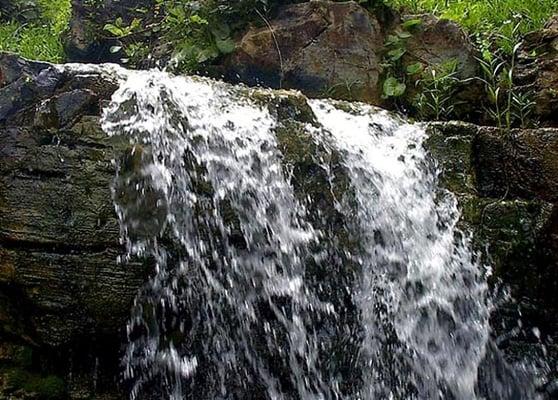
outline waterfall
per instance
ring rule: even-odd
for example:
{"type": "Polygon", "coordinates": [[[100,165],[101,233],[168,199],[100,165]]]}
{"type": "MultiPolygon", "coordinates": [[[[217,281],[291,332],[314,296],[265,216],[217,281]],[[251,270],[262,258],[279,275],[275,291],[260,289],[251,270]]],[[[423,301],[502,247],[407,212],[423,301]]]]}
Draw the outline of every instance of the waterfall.
{"type": "Polygon", "coordinates": [[[520,366],[506,365],[490,337],[489,319],[491,304],[486,278],[489,270],[475,259],[468,236],[457,228],[459,214],[455,197],[438,186],[436,165],[424,148],[425,130],[368,105],[316,100],[288,105],[302,96],[292,93],[250,89],[194,77],[173,77],[161,71],[127,72],[103,115],[103,129],[117,140],[129,141],[129,152],[117,157],[113,194],[126,250],[122,262],[139,257],[154,265],[154,272],[135,300],[127,328],[128,342],[123,358],[124,378],[132,399],[429,399],[536,398],[530,379],[520,366]]]}

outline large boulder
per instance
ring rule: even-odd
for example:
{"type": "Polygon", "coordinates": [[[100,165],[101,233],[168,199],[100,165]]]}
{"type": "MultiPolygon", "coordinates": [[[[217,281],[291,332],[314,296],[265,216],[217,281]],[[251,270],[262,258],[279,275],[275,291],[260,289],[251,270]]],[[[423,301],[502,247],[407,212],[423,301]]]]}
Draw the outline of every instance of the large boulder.
{"type": "Polygon", "coordinates": [[[534,97],[535,105],[535,115],[544,126],[558,126],[558,15],[554,15],[542,30],[534,32],[526,36],[520,53],[516,77],[517,82],[523,91],[529,93],[534,97]]]}
{"type": "Polygon", "coordinates": [[[252,85],[261,85],[276,88],[291,88],[300,90],[307,95],[315,97],[333,96],[338,98],[355,99],[377,104],[381,101],[379,87],[384,32],[377,18],[355,2],[338,3],[327,1],[313,1],[304,3],[289,5],[281,9],[277,17],[270,21],[270,26],[250,29],[241,39],[236,50],[227,62],[227,79],[239,81],[252,85]]]}
{"type": "Polygon", "coordinates": [[[404,57],[404,63],[408,65],[412,63],[419,62],[427,66],[434,66],[446,63],[451,60],[457,62],[457,76],[461,79],[469,79],[478,75],[479,65],[475,57],[475,50],[468,36],[465,32],[456,22],[445,19],[441,19],[429,14],[424,14],[416,16],[412,15],[404,17],[404,20],[418,19],[422,22],[416,26],[411,37],[406,42],[406,53],[404,57]]]}

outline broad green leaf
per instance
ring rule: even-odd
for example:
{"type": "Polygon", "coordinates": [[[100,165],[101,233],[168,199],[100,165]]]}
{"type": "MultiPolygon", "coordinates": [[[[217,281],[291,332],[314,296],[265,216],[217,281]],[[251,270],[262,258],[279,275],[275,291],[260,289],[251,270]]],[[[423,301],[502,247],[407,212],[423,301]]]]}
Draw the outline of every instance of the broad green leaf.
{"type": "Polygon", "coordinates": [[[389,34],[391,35],[388,35],[386,41],[386,45],[394,45],[400,42],[400,38],[398,36],[389,34]]]}
{"type": "Polygon", "coordinates": [[[217,40],[218,39],[224,40],[230,37],[230,29],[229,25],[225,23],[221,23],[216,25],[211,28],[211,32],[217,40]]]}
{"type": "Polygon", "coordinates": [[[412,34],[406,31],[400,31],[402,32],[397,32],[397,36],[402,39],[407,39],[413,36],[412,35],[412,34]]]}
{"type": "Polygon", "coordinates": [[[390,60],[395,61],[399,60],[405,53],[406,51],[407,50],[401,47],[402,48],[397,48],[389,51],[388,54],[390,60]]]}
{"type": "Polygon", "coordinates": [[[208,25],[208,21],[205,19],[196,14],[194,14],[189,17],[190,22],[191,22],[198,25],[208,25]]]}
{"type": "Polygon", "coordinates": [[[234,40],[229,37],[230,38],[222,39],[216,39],[215,43],[217,47],[221,53],[226,54],[231,53],[235,48],[235,44],[234,40]]]}
{"type": "Polygon", "coordinates": [[[383,90],[384,94],[388,97],[398,97],[405,93],[406,87],[405,83],[399,82],[395,77],[388,77],[385,81],[383,86],[383,90]]]}
{"type": "Polygon", "coordinates": [[[423,66],[420,62],[416,62],[418,63],[411,64],[406,67],[406,71],[408,75],[415,75],[423,71],[423,66]]]}
{"type": "Polygon", "coordinates": [[[104,30],[108,31],[109,32],[113,35],[119,37],[123,36],[125,35],[125,31],[121,28],[115,25],[109,23],[104,26],[104,30]]]}
{"type": "Polygon", "coordinates": [[[128,29],[129,33],[130,32],[140,27],[141,25],[141,19],[135,18],[134,18],[131,23],[129,28],[128,29]]]}
{"type": "Polygon", "coordinates": [[[408,30],[419,26],[422,25],[422,20],[420,19],[411,19],[402,23],[401,27],[404,29],[408,30]]]}
{"type": "Polygon", "coordinates": [[[119,52],[122,48],[122,46],[111,46],[109,50],[110,50],[110,53],[114,53],[112,54],[119,52]]]}

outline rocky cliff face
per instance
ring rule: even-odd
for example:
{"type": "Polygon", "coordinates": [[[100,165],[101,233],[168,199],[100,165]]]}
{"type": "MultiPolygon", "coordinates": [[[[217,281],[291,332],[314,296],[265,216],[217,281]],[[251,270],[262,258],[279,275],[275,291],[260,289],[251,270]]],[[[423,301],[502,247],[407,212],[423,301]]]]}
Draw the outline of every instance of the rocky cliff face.
{"type": "Polygon", "coordinates": [[[458,196],[464,229],[473,232],[475,244],[483,259],[493,267],[492,285],[509,287],[512,299],[498,305],[493,315],[492,327],[501,347],[511,359],[528,354],[535,360],[545,354],[550,364],[549,379],[541,389],[546,399],[557,395],[555,384],[558,361],[558,322],[557,316],[558,292],[558,219],[557,193],[558,129],[506,130],[457,122],[429,124],[428,148],[441,165],[441,182],[458,196]],[[539,343],[546,343],[543,349],[539,343]]]}
{"type": "MultiPolygon", "coordinates": [[[[133,299],[149,272],[149,266],[138,263],[119,264],[115,261],[123,251],[119,243],[119,230],[109,189],[115,173],[111,160],[128,152],[127,144],[110,139],[100,128],[99,117],[102,106],[117,87],[116,70],[87,66],[70,68],[26,61],[4,53],[0,58],[0,368],[1,398],[24,398],[29,392],[38,393],[39,398],[119,398],[118,384],[120,347],[124,340],[124,328],[133,299]]],[[[434,123],[429,126],[430,138],[427,145],[440,165],[443,184],[458,195],[463,213],[463,225],[474,232],[479,249],[487,248],[494,266],[495,278],[509,285],[523,312],[524,324],[541,328],[543,339],[557,338],[558,240],[558,213],[556,208],[558,181],[558,129],[504,131],[458,123],[434,123]]],[[[312,117],[304,96],[292,93],[273,107],[282,123],[277,136],[285,159],[294,166],[293,185],[300,196],[321,196],[319,168],[313,165],[312,151],[297,127],[312,117]]],[[[505,342],[511,356],[517,351],[537,351],[536,339],[528,328],[519,337],[505,342]]],[[[507,303],[494,320],[495,331],[508,331],[518,308],[507,303]]],[[[336,213],[331,202],[325,200],[322,212],[336,213]]],[[[261,102],[277,101],[262,95],[261,102]]]]}
{"type": "Polygon", "coordinates": [[[110,191],[114,168],[111,163],[115,149],[123,145],[110,142],[99,126],[100,107],[116,87],[115,79],[94,68],[80,72],[65,70],[48,64],[28,62],[9,55],[1,55],[0,60],[0,172],[0,328],[2,363],[2,385],[7,392],[28,389],[32,376],[36,391],[48,397],[51,390],[60,391],[59,387],[49,388],[50,380],[59,379],[64,382],[63,388],[71,393],[93,390],[93,371],[98,370],[98,388],[113,386],[117,375],[120,337],[132,300],[146,273],[141,265],[120,265],[115,262],[120,252],[118,222],[114,214],[110,191]],[[23,366],[17,354],[29,355],[23,366]],[[85,380],[80,377],[81,372],[89,375],[85,380]]]}

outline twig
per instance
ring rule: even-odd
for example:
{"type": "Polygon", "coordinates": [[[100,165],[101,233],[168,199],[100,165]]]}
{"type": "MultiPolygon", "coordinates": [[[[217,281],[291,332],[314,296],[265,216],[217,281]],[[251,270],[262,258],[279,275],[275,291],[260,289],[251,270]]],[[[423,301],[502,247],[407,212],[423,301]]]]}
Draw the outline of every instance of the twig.
{"type": "Polygon", "coordinates": [[[284,70],[282,54],[273,28],[270,23],[261,12],[257,9],[255,10],[258,15],[264,22],[266,24],[270,31],[276,47],[278,53],[280,65],[280,77],[279,88],[282,88],[282,84],[284,77],[284,70]]]}

